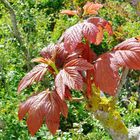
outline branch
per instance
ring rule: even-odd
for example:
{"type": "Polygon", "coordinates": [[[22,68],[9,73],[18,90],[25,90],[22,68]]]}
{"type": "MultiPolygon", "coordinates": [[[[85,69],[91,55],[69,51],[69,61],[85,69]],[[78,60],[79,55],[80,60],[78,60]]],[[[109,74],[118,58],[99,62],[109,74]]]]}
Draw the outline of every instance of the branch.
{"type": "Polygon", "coordinates": [[[16,16],[14,11],[10,4],[7,0],[0,0],[5,6],[9,11],[10,15],[13,28],[13,33],[16,38],[21,45],[22,43],[22,41],[20,33],[17,26],[16,16]]]}
{"type": "Polygon", "coordinates": [[[134,127],[129,129],[128,132],[129,132],[128,135],[129,140],[139,140],[140,138],[140,126],[138,127],[134,127]]]}
{"type": "Polygon", "coordinates": [[[74,102],[80,102],[85,100],[85,98],[83,97],[79,98],[73,98],[69,101],[74,102]]]}
{"type": "Polygon", "coordinates": [[[116,97],[118,97],[121,90],[126,81],[127,73],[128,75],[129,69],[128,68],[124,68],[123,72],[122,73],[121,79],[117,88],[116,93],[116,97]]]}

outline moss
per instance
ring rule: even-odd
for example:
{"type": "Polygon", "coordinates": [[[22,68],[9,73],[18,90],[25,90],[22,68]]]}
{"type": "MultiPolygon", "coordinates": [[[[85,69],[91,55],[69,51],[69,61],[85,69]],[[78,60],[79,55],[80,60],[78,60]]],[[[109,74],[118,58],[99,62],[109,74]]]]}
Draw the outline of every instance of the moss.
{"type": "Polygon", "coordinates": [[[110,98],[102,97],[100,95],[100,90],[93,85],[92,88],[92,95],[90,99],[88,101],[87,105],[87,109],[93,112],[94,112],[96,119],[98,119],[106,128],[111,129],[115,132],[118,133],[123,134],[127,134],[128,132],[127,128],[123,122],[119,112],[117,111],[115,105],[116,107],[116,98],[108,97],[110,98]]]}

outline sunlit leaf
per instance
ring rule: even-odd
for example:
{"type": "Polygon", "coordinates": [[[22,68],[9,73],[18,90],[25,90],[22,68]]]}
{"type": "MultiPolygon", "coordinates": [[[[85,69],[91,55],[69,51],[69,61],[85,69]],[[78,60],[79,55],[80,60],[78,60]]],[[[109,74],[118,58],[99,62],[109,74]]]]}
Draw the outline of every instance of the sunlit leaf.
{"type": "Polygon", "coordinates": [[[29,130],[32,136],[33,135],[38,131],[38,130],[41,126],[44,120],[46,120],[46,125],[47,123],[48,128],[52,134],[55,134],[57,129],[59,128],[60,117],[60,113],[62,113],[64,117],[67,117],[68,111],[68,110],[67,106],[65,102],[61,100],[57,93],[55,91],[51,92],[47,90],[37,94],[36,94],[32,96],[20,105],[19,109],[18,114],[20,121],[24,117],[27,112],[28,114],[27,121],[27,125],[29,130]]]}

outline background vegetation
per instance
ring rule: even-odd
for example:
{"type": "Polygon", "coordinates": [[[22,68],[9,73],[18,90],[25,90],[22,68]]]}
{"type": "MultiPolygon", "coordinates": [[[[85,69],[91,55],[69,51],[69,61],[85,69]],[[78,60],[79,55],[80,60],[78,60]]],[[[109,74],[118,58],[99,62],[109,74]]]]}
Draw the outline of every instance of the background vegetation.
{"type": "MultiPolygon", "coordinates": [[[[51,83],[51,77],[46,76],[46,79],[40,83],[25,90],[21,94],[17,94],[17,87],[20,80],[31,68],[34,64],[30,63],[31,59],[38,56],[41,49],[51,42],[56,42],[64,31],[69,27],[78,21],[77,17],[71,17],[59,14],[61,9],[73,9],[78,6],[85,4],[86,0],[8,0],[15,12],[19,30],[21,35],[22,43],[15,38],[13,34],[13,29],[9,11],[1,1],[0,6],[0,139],[3,140],[46,140],[44,139],[53,140],[111,140],[110,136],[106,132],[100,123],[93,118],[92,114],[86,111],[84,103],[69,103],[69,114],[67,119],[61,118],[61,126],[56,136],[51,136],[44,124],[35,137],[31,137],[27,129],[25,121],[19,122],[17,115],[18,107],[21,101],[23,101],[30,96],[30,93],[35,92],[39,89],[40,90],[51,83]]],[[[105,37],[101,45],[95,49],[98,54],[110,49],[118,43],[128,38],[135,36],[140,36],[140,17],[136,13],[136,9],[129,1],[117,0],[97,0],[105,5],[100,11],[98,15],[110,21],[114,30],[114,35],[108,39],[107,34],[105,37]]],[[[140,125],[140,93],[140,72],[130,71],[124,89],[122,90],[118,104],[118,109],[123,117],[125,123],[128,127],[140,125]]],[[[73,92],[74,97],[81,94],[73,92]]]]}

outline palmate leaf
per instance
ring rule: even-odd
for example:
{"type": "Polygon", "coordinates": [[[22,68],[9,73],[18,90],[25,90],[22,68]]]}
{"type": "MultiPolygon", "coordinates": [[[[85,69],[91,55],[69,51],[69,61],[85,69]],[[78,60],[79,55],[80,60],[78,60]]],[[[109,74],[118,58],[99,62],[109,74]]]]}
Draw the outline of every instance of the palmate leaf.
{"type": "Polygon", "coordinates": [[[19,92],[28,86],[34,83],[35,82],[36,82],[40,81],[43,77],[45,73],[47,70],[48,65],[46,64],[41,64],[37,65],[28,73],[23,78],[20,82],[18,86],[18,92],[19,92]]]}
{"type": "Polygon", "coordinates": [[[127,67],[131,69],[140,70],[140,43],[136,38],[132,38],[125,41],[114,47],[114,49],[110,52],[102,55],[97,59],[95,64],[94,65],[95,69],[94,70],[94,81],[96,85],[97,86],[103,91],[111,95],[115,95],[116,90],[120,78],[118,72],[119,67],[127,67]]]}
{"type": "Polygon", "coordinates": [[[92,65],[82,58],[76,58],[78,59],[74,59],[65,64],[63,69],[61,70],[60,71],[56,77],[55,81],[56,89],[59,95],[63,100],[64,98],[65,91],[65,87],[66,85],[69,89],[82,90],[83,84],[83,80],[82,75],[78,72],[80,71],[84,71],[88,70],[93,69],[93,65],[92,65]]]}
{"type": "Polygon", "coordinates": [[[47,90],[32,96],[20,105],[18,113],[18,116],[20,120],[28,113],[27,121],[27,125],[29,130],[32,136],[33,135],[38,131],[38,130],[41,126],[45,118],[48,128],[52,134],[55,134],[56,130],[59,128],[60,116],[61,112],[65,118],[66,116],[67,118],[68,110],[67,106],[65,102],[61,100],[57,93],[54,91],[51,92],[47,90]]]}

